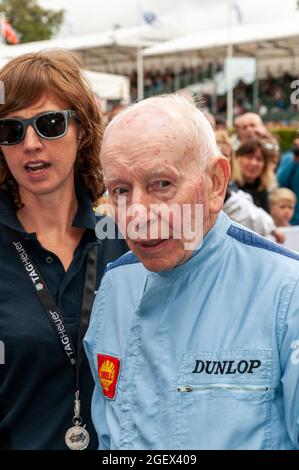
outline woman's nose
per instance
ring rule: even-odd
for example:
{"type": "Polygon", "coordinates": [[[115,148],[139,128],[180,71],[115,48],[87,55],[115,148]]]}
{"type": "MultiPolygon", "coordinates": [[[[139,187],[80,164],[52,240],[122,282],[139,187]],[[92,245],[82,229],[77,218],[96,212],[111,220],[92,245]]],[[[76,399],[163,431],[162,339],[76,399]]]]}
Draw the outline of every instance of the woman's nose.
{"type": "Polygon", "coordinates": [[[36,132],[32,125],[28,125],[27,130],[26,128],[25,135],[23,141],[23,147],[24,151],[29,151],[36,150],[42,148],[43,145],[40,137],[36,132]]]}

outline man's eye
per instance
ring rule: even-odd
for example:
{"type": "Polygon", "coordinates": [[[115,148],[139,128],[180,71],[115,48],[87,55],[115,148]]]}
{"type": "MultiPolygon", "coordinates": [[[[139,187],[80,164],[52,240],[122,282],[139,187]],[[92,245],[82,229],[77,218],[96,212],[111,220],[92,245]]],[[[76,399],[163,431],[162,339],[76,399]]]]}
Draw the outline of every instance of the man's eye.
{"type": "Polygon", "coordinates": [[[155,186],[159,189],[164,189],[170,186],[172,184],[169,181],[165,180],[160,180],[162,181],[157,181],[155,184],[155,186]]]}
{"type": "Polygon", "coordinates": [[[126,194],[129,191],[125,188],[115,188],[114,190],[113,188],[112,194],[117,196],[126,194]]]}

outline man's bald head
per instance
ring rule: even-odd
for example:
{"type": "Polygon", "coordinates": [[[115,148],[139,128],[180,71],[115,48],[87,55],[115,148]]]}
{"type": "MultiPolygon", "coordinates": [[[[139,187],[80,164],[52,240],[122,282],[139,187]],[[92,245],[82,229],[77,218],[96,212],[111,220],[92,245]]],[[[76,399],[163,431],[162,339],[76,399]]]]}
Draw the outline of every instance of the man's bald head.
{"type": "MultiPolygon", "coordinates": [[[[134,130],[136,137],[141,138],[143,132],[146,128],[145,138],[149,140],[151,135],[159,134],[163,135],[170,145],[174,144],[170,136],[175,137],[176,143],[184,141],[190,157],[191,149],[198,162],[201,171],[205,171],[209,160],[213,157],[219,154],[213,129],[204,114],[191,103],[182,96],[174,95],[163,95],[165,96],[153,97],[144,100],[127,108],[116,116],[110,123],[106,129],[102,147],[102,158],[105,154],[105,148],[107,138],[111,142],[111,134],[120,136],[134,130]]],[[[184,150],[182,154],[187,154],[184,150]]]]}
{"type": "Polygon", "coordinates": [[[238,125],[244,125],[244,121],[245,122],[249,120],[252,120],[256,122],[260,125],[263,125],[263,122],[260,116],[256,113],[251,112],[247,112],[238,117],[236,120],[238,123],[238,125]]]}
{"type": "Polygon", "coordinates": [[[256,113],[248,112],[238,117],[235,121],[236,128],[240,142],[242,143],[248,140],[256,138],[261,137],[267,134],[267,130],[260,116],[256,113]]]}

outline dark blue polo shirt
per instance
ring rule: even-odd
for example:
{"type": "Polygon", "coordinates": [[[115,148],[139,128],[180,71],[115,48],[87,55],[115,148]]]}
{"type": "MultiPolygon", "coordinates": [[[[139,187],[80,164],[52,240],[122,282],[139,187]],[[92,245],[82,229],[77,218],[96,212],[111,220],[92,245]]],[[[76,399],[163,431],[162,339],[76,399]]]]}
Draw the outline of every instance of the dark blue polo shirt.
{"type": "MultiPolygon", "coordinates": [[[[97,283],[99,284],[107,263],[116,259],[128,250],[124,240],[97,240],[94,234],[96,219],[90,200],[84,190],[77,191],[79,206],[73,225],[86,229],[69,268],[66,273],[60,259],[53,253],[43,248],[35,236],[24,231],[16,216],[15,211],[6,193],[0,191],[0,339],[5,345],[5,364],[0,366],[0,449],[66,449],[64,438],[67,429],[72,426],[74,395],[74,372],[62,348],[47,316],[7,239],[4,226],[11,227],[17,231],[21,239],[25,239],[30,247],[33,259],[46,283],[49,290],[60,310],[76,348],[87,254],[93,246],[98,245],[97,283]]],[[[83,361],[80,370],[81,392],[81,414],[91,435],[90,449],[97,449],[97,438],[90,418],[90,405],[94,383],[84,351],[83,361]]]]}

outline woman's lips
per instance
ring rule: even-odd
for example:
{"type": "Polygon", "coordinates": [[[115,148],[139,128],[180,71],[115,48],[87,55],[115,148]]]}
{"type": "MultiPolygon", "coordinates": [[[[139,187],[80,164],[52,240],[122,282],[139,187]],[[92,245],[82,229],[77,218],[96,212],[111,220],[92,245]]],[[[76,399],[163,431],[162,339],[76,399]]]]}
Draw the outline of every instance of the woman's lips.
{"type": "Polygon", "coordinates": [[[24,168],[27,173],[30,177],[31,179],[35,180],[44,178],[47,174],[51,165],[49,163],[41,161],[37,161],[39,162],[30,162],[25,165],[24,164],[24,168]]]}

